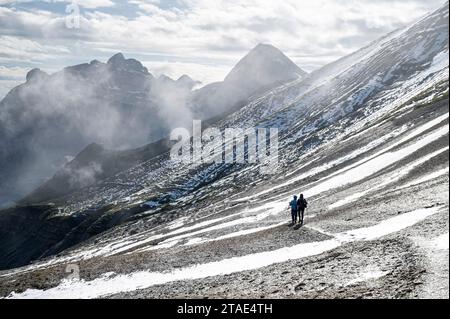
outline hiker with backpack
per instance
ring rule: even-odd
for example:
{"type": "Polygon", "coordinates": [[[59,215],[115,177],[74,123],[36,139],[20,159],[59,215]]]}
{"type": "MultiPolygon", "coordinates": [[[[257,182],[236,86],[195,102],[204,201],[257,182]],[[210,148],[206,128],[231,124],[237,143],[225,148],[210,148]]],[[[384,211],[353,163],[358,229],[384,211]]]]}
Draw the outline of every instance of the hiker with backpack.
{"type": "Polygon", "coordinates": [[[297,220],[298,207],[297,204],[297,197],[295,194],[293,200],[289,203],[291,209],[292,223],[294,225],[296,224],[297,220]]]}
{"type": "Polygon", "coordinates": [[[297,202],[298,213],[299,221],[300,224],[303,225],[304,219],[304,212],[307,207],[308,204],[303,194],[300,194],[300,196],[297,202]]]}

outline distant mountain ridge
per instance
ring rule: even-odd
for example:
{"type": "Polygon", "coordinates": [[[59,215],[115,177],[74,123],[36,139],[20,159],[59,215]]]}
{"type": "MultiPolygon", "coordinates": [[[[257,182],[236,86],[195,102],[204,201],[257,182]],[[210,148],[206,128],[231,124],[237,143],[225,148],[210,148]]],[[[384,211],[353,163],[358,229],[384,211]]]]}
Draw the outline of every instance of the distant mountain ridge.
{"type": "MultiPolygon", "coordinates": [[[[33,69],[26,75],[26,82],[11,90],[0,103],[0,206],[8,201],[19,199],[49,178],[63,165],[66,157],[75,155],[90,143],[99,143],[112,150],[130,149],[158,141],[168,135],[172,128],[190,125],[192,118],[207,119],[221,116],[244,105],[252,95],[293,79],[293,73],[302,73],[296,65],[276,49],[259,46],[251,52],[253,58],[261,54],[259,69],[267,71],[256,73],[258,62],[253,62],[252,68],[243,70],[248,79],[232,76],[225,80],[193,91],[200,83],[186,75],[174,80],[166,76],[154,77],[142,63],[135,59],[126,59],[122,53],[117,53],[104,63],[97,60],[69,67],[50,75],[39,69],[33,69]],[[272,80],[267,75],[273,71],[273,67],[269,68],[271,57],[264,51],[277,51],[277,65],[283,66],[272,80]],[[260,78],[260,74],[265,74],[265,78],[260,78]]],[[[234,74],[238,69],[234,68],[230,74],[234,74]]]]}

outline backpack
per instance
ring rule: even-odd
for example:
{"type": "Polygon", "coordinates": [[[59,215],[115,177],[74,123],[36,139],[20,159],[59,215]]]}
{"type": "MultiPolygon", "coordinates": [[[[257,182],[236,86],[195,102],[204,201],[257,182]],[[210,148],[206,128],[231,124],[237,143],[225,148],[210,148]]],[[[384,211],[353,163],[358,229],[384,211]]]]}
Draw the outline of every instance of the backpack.
{"type": "Polygon", "coordinates": [[[307,202],[305,199],[301,200],[299,199],[297,203],[297,205],[298,207],[307,208],[308,203],[307,202]]]}

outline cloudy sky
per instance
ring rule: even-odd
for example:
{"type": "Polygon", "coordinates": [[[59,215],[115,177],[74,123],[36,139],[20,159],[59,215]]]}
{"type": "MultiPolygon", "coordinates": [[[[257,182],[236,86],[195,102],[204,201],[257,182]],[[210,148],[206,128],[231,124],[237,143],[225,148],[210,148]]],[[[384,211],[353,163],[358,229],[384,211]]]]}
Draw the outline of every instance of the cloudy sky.
{"type": "Polygon", "coordinates": [[[235,63],[258,43],[269,43],[275,45],[306,71],[310,71],[358,49],[385,34],[409,23],[442,5],[445,0],[282,0],[94,0],[66,1],[62,0],[20,1],[0,0],[0,98],[4,96],[12,87],[24,81],[27,71],[36,66],[50,73],[65,66],[86,62],[95,59],[105,61],[116,52],[123,52],[125,56],[140,59],[156,77],[163,73],[175,78],[187,74],[204,83],[221,80],[235,63]],[[74,17],[78,8],[80,13],[79,28],[74,17]]]}

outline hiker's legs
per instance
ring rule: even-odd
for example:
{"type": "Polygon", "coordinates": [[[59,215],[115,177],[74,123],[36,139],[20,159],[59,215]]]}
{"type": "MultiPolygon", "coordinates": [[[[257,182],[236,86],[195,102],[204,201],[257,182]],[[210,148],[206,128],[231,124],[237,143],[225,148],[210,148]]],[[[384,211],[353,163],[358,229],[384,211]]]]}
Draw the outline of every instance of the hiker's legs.
{"type": "Polygon", "coordinates": [[[291,212],[292,218],[292,223],[295,224],[297,220],[297,212],[296,210],[292,210],[291,212]]]}
{"type": "Polygon", "coordinates": [[[300,209],[299,212],[299,221],[302,225],[303,224],[304,216],[304,209],[300,209]]]}

